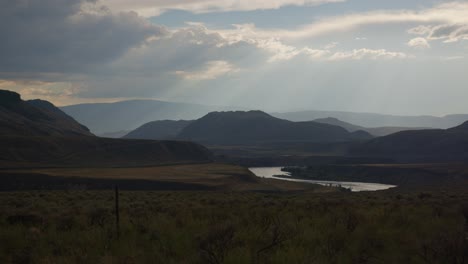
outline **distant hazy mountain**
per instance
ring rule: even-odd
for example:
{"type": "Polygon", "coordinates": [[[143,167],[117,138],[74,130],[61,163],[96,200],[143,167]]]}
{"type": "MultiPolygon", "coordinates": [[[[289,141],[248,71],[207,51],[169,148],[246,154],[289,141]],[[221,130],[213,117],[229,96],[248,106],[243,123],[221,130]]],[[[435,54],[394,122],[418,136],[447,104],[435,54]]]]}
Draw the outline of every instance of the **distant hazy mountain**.
{"type": "Polygon", "coordinates": [[[408,162],[449,161],[468,161],[468,121],[461,125],[447,130],[439,129],[412,131],[405,131],[393,134],[385,137],[375,138],[356,147],[351,150],[351,154],[361,156],[381,157],[392,158],[398,161],[408,162]]]}
{"type": "Polygon", "coordinates": [[[352,132],[360,130],[364,130],[367,128],[360,126],[359,126],[349,123],[342,121],[336,118],[330,117],[326,117],[328,118],[321,118],[313,120],[315,122],[333,125],[339,126],[345,129],[350,132],[352,132]]]}
{"type": "Polygon", "coordinates": [[[272,115],[276,117],[293,121],[307,121],[331,117],[336,118],[342,121],[367,128],[384,127],[405,127],[428,128],[442,128],[444,129],[456,126],[468,120],[468,115],[448,115],[443,117],[427,116],[402,116],[367,113],[341,112],[339,111],[304,111],[300,112],[280,113],[273,113],[272,115]]]}
{"type": "Polygon", "coordinates": [[[0,90],[0,135],[31,136],[90,136],[92,135],[86,127],[80,124],[57,108],[49,102],[39,100],[23,101],[19,94],[10,91],[0,90]]]}
{"type": "Polygon", "coordinates": [[[165,120],[163,121],[155,121],[147,123],[124,136],[123,138],[138,139],[152,139],[157,140],[172,139],[176,138],[183,129],[194,121],[187,121],[183,120],[177,121],[165,120]]]}
{"type": "Polygon", "coordinates": [[[212,111],[229,110],[235,110],[228,107],[211,106],[183,103],[178,103],[150,100],[132,100],[113,103],[81,104],[63,107],[61,109],[81,123],[86,125],[93,133],[98,134],[135,129],[146,123],[157,120],[191,120],[199,118],[212,111]]]}
{"type": "Polygon", "coordinates": [[[321,123],[329,124],[339,126],[344,128],[350,132],[354,132],[360,130],[365,131],[376,137],[389,135],[395,133],[402,131],[413,130],[418,130],[427,129],[429,128],[407,127],[384,127],[368,128],[360,126],[345,122],[335,118],[330,117],[328,118],[324,118],[313,120],[313,121],[321,123]]]}
{"type": "MultiPolygon", "coordinates": [[[[211,112],[216,111],[245,110],[237,107],[216,106],[212,106],[184,103],[168,102],[153,100],[131,100],[114,103],[81,104],[62,107],[62,110],[82,124],[86,125],[93,133],[100,135],[114,137],[121,135],[120,131],[130,131],[135,129],[148,122],[164,120],[195,120],[211,112]]],[[[443,117],[425,116],[398,116],[369,113],[361,113],[330,111],[305,111],[301,112],[277,113],[271,114],[272,116],[296,122],[305,121],[310,121],[318,119],[325,119],[331,117],[359,127],[370,128],[375,128],[372,132],[367,131],[377,136],[385,135],[410,128],[449,128],[460,124],[464,121],[468,119],[468,115],[451,115],[443,117]]]]}
{"type": "Polygon", "coordinates": [[[374,128],[366,128],[365,131],[366,131],[372,135],[377,137],[390,135],[396,133],[403,131],[414,130],[422,130],[431,129],[431,128],[411,127],[378,127],[374,128]]]}
{"type": "Polygon", "coordinates": [[[261,111],[256,111],[242,112],[239,111],[235,112],[213,112],[193,122],[183,129],[178,136],[179,139],[191,140],[202,143],[227,145],[232,144],[252,144],[280,142],[341,142],[368,139],[373,137],[367,133],[362,131],[358,133],[350,133],[341,127],[314,122],[294,122],[273,117],[261,111]]]}
{"type": "Polygon", "coordinates": [[[128,130],[121,130],[123,131],[110,132],[98,134],[96,134],[97,136],[105,138],[121,138],[125,136],[126,135],[132,131],[128,130]]]}

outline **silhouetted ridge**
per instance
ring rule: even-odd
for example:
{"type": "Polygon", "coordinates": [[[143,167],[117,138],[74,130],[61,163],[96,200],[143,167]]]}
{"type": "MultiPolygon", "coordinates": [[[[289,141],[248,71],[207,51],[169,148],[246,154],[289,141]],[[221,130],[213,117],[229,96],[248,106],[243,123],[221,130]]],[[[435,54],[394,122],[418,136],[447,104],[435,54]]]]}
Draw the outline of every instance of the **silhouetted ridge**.
{"type": "Polygon", "coordinates": [[[123,138],[138,139],[144,139],[163,140],[172,139],[176,138],[179,133],[193,121],[188,121],[182,120],[176,121],[166,120],[161,121],[155,121],[147,123],[125,135],[123,138]]]}
{"type": "Polygon", "coordinates": [[[439,128],[446,129],[457,125],[467,120],[468,120],[468,114],[463,114],[449,115],[442,117],[422,115],[424,116],[402,116],[371,113],[341,112],[343,111],[316,111],[313,110],[309,111],[284,113],[272,113],[273,116],[293,121],[305,121],[321,119],[326,119],[330,117],[336,118],[343,122],[345,122],[359,126],[369,128],[391,127],[395,128],[409,128],[414,130],[414,128],[439,128]]]}
{"type": "Polygon", "coordinates": [[[376,127],[368,128],[360,126],[345,122],[333,117],[327,117],[329,118],[315,119],[314,122],[329,124],[339,126],[344,128],[350,132],[364,131],[375,137],[384,136],[403,131],[412,130],[421,130],[429,128],[415,127],[396,127],[392,126],[384,127],[376,127]]]}
{"type": "Polygon", "coordinates": [[[408,162],[435,162],[468,161],[468,122],[456,127],[446,130],[440,129],[405,131],[397,133],[387,136],[373,139],[358,146],[351,150],[351,154],[361,156],[366,156],[392,158],[397,161],[408,162]]]}
{"type": "Polygon", "coordinates": [[[363,130],[356,130],[358,131],[351,132],[351,134],[354,139],[361,140],[367,140],[373,138],[373,136],[369,133],[363,130]]]}
{"type": "Polygon", "coordinates": [[[0,90],[0,104],[2,105],[14,103],[17,103],[21,101],[21,97],[18,93],[6,90],[0,90]]]}
{"type": "Polygon", "coordinates": [[[125,140],[99,138],[90,133],[88,129],[47,101],[39,100],[23,101],[17,93],[0,90],[0,166],[11,166],[11,164],[34,164],[42,166],[46,165],[55,166],[69,165],[74,166],[104,165],[109,166],[128,166],[191,162],[211,162],[211,152],[202,146],[191,142],[169,141],[125,140]]]}
{"type": "Polygon", "coordinates": [[[210,106],[186,103],[158,101],[156,100],[131,100],[112,103],[105,103],[83,104],[61,107],[62,110],[74,118],[79,122],[89,127],[92,132],[98,134],[135,129],[139,127],[143,124],[157,120],[192,120],[197,119],[213,111],[227,110],[231,110],[233,107],[228,107],[210,106]]]}
{"type": "MultiPolygon", "coordinates": [[[[312,122],[294,122],[277,118],[274,117],[261,111],[237,111],[233,112],[213,112],[193,122],[181,131],[178,138],[211,144],[245,144],[283,142],[343,142],[357,139],[350,133],[343,128],[337,126],[312,122]]],[[[359,138],[363,137],[361,132],[359,138]]]]}
{"type": "Polygon", "coordinates": [[[47,136],[90,136],[92,135],[87,128],[77,122],[72,118],[64,113],[49,102],[40,100],[26,101],[21,100],[20,95],[14,92],[0,90],[0,135],[47,136]]]}
{"type": "Polygon", "coordinates": [[[350,132],[354,132],[360,130],[365,130],[365,128],[363,127],[348,123],[332,117],[327,117],[329,118],[324,118],[312,120],[315,122],[333,125],[339,126],[344,128],[350,132]]]}
{"type": "Polygon", "coordinates": [[[462,124],[453,128],[452,128],[448,130],[455,131],[453,130],[458,131],[456,130],[460,131],[464,131],[468,132],[468,121],[467,121],[462,124]]]}

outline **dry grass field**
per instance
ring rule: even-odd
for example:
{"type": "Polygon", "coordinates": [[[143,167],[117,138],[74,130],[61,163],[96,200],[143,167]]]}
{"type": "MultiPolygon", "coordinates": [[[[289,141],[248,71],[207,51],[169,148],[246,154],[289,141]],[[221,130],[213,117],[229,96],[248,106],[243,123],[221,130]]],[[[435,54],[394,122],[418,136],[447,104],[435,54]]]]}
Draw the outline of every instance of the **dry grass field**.
{"type": "Polygon", "coordinates": [[[402,192],[397,194],[390,192],[352,193],[277,193],[200,191],[196,192],[133,192],[121,191],[120,196],[120,233],[116,232],[116,220],[114,208],[114,193],[110,191],[29,191],[25,192],[0,192],[0,263],[214,263],[370,263],[465,264],[468,259],[468,197],[466,192],[402,192]]]}
{"type": "Polygon", "coordinates": [[[167,165],[163,166],[141,167],[109,168],[35,168],[7,170],[0,171],[0,175],[9,175],[13,177],[21,175],[40,175],[48,177],[51,179],[63,179],[71,182],[75,180],[81,179],[105,181],[136,181],[190,185],[202,187],[215,190],[250,191],[298,191],[302,190],[333,191],[333,189],[307,184],[288,182],[277,180],[260,179],[254,175],[246,168],[234,165],[218,163],[205,163],[203,164],[167,165]]]}

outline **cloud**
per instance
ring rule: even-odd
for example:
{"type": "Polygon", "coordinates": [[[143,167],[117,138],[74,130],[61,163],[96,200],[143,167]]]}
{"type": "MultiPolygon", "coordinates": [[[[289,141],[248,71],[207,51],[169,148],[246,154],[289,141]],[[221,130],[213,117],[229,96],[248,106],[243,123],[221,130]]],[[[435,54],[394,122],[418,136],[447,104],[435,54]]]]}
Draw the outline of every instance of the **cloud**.
{"type": "Polygon", "coordinates": [[[346,52],[338,52],[333,54],[328,60],[334,61],[343,60],[356,60],[369,59],[373,60],[382,59],[405,59],[410,57],[406,54],[401,52],[391,52],[384,49],[368,49],[365,48],[361,49],[356,49],[352,51],[346,52]]]}
{"type": "MultiPolygon", "coordinates": [[[[279,39],[298,40],[298,39],[311,38],[338,32],[344,32],[368,25],[398,23],[418,23],[453,24],[464,25],[468,24],[468,3],[464,2],[451,2],[438,5],[430,8],[417,11],[413,10],[384,10],[365,12],[324,18],[313,23],[294,29],[262,29],[256,28],[251,24],[236,25],[234,29],[221,30],[220,33],[229,38],[237,38],[241,35],[247,38],[251,37],[262,38],[274,37],[279,39]]],[[[465,30],[461,30],[460,34],[465,32],[465,30]]]]}
{"type": "Polygon", "coordinates": [[[219,34],[208,30],[205,26],[197,24],[192,24],[187,27],[171,30],[164,37],[148,41],[143,45],[132,49],[119,59],[112,63],[110,72],[116,72],[120,74],[125,74],[147,76],[154,76],[155,74],[172,73],[177,71],[184,72],[190,72],[203,66],[210,62],[216,62],[225,61],[240,67],[249,65],[254,61],[262,61],[266,59],[266,55],[257,46],[252,43],[242,40],[234,42],[224,38],[219,34]]]}
{"type": "Polygon", "coordinates": [[[161,0],[157,1],[145,0],[134,0],[130,1],[126,0],[103,0],[101,1],[115,10],[128,11],[137,11],[140,15],[148,17],[155,16],[169,10],[182,10],[194,13],[228,12],[231,11],[250,11],[257,10],[278,9],[285,6],[311,6],[332,3],[344,2],[347,0],[276,0],[272,1],[258,0],[180,0],[161,0]]]}
{"type": "Polygon", "coordinates": [[[179,76],[187,80],[193,80],[197,81],[206,80],[212,80],[225,75],[234,73],[240,71],[234,65],[226,61],[208,61],[200,70],[194,71],[176,71],[175,73],[179,76]]]}
{"type": "MultiPolygon", "coordinates": [[[[268,61],[272,63],[290,60],[294,58],[302,55],[312,61],[327,61],[334,62],[348,60],[374,60],[381,59],[385,60],[394,59],[406,59],[411,57],[403,52],[393,52],[382,49],[370,49],[366,48],[356,49],[349,51],[343,51],[333,52],[332,50],[336,46],[328,46],[323,49],[314,49],[309,47],[299,48],[285,45],[280,42],[276,41],[266,47],[266,49],[273,54],[268,61]]],[[[265,48],[265,46],[260,45],[259,48],[265,48]]]]}
{"type": "Polygon", "coordinates": [[[153,25],[133,12],[112,13],[108,8],[97,5],[92,0],[31,0],[27,1],[0,1],[0,34],[3,38],[0,42],[0,77],[8,78],[13,75],[22,76],[29,76],[40,73],[50,74],[71,73],[89,73],[118,58],[132,48],[142,44],[150,38],[167,34],[165,28],[153,25]]]}
{"type": "Polygon", "coordinates": [[[410,40],[407,44],[409,47],[421,49],[425,49],[430,48],[430,45],[426,39],[421,37],[417,37],[419,38],[414,38],[410,40]]]}
{"type": "MultiPolygon", "coordinates": [[[[229,29],[210,28],[200,23],[190,23],[182,28],[170,28],[154,25],[134,12],[116,12],[88,0],[33,0],[29,1],[9,1],[0,3],[0,32],[4,41],[0,41],[0,78],[12,80],[42,80],[43,84],[17,83],[16,87],[23,86],[26,95],[53,99],[57,98],[63,102],[72,102],[72,98],[116,98],[155,97],[176,99],[188,94],[193,87],[209,90],[229,90],[234,94],[245,89],[254,88],[263,91],[260,86],[281,88],[288,87],[289,76],[304,78],[304,87],[310,87],[309,77],[316,76],[325,81],[316,86],[329,87],[327,81],[333,82],[345,61],[351,61],[352,65],[379,65],[383,67],[406,64],[398,61],[413,57],[397,50],[390,44],[381,46],[373,41],[378,37],[368,36],[371,41],[353,42],[350,46],[338,36],[322,41],[300,39],[335,33],[371,24],[404,23],[405,28],[422,24],[420,28],[412,30],[428,41],[429,37],[447,40],[462,36],[462,27],[453,27],[436,30],[432,28],[442,25],[464,25],[467,18],[462,16],[465,5],[440,5],[433,8],[417,11],[382,11],[358,13],[319,19],[309,25],[290,30],[257,28],[254,24],[235,25],[229,29]],[[321,72],[321,67],[329,67],[328,71],[321,72]],[[271,83],[266,76],[276,77],[271,83]],[[329,42],[338,39],[339,44],[329,42]],[[292,71],[284,73],[288,66],[292,71]],[[360,59],[364,63],[353,63],[360,59]],[[30,3],[23,7],[20,3],[30,3]],[[408,21],[415,24],[408,26],[408,21]],[[279,86],[278,81],[285,81],[279,86]],[[458,32],[455,36],[450,32],[458,32]]],[[[253,8],[260,8],[261,3],[268,6],[290,4],[304,5],[312,3],[305,1],[254,1],[253,8]]],[[[193,4],[189,1],[174,0],[165,4],[193,4]]],[[[364,68],[362,77],[369,73],[364,68]]],[[[348,75],[347,79],[353,79],[354,75],[348,75]]],[[[220,6],[227,2],[219,1],[220,6]]]]}
{"type": "Polygon", "coordinates": [[[466,24],[444,24],[433,26],[426,26],[422,25],[411,29],[408,32],[412,34],[423,35],[430,40],[443,40],[443,42],[448,43],[457,42],[461,40],[468,40],[468,23],[466,24]]]}

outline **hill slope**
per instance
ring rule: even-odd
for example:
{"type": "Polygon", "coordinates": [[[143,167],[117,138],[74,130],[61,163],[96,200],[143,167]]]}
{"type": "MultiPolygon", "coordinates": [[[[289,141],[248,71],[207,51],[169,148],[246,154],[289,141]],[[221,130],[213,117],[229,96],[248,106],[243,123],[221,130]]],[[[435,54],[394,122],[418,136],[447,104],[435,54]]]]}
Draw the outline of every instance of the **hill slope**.
{"type": "Polygon", "coordinates": [[[131,140],[101,138],[85,136],[83,137],[34,137],[2,136],[0,139],[0,147],[2,151],[0,154],[0,166],[5,167],[24,164],[30,166],[108,166],[112,167],[141,166],[164,164],[188,163],[197,162],[208,162],[212,160],[212,153],[205,148],[197,144],[191,142],[169,141],[131,140]]]}
{"type": "Polygon", "coordinates": [[[39,100],[27,101],[21,100],[20,95],[13,92],[0,90],[0,150],[0,164],[4,167],[23,164],[46,166],[72,165],[81,166],[101,165],[112,166],[131,166],[152,164],[191,162],[206,162],[211,160],[211,154],[206,148],[191,142],[131,140],[108,139],[95,137],[83,126],[57,108],[49,102],[39,100]]]}
{"type": "Polygon", "coordinates": [[[377,137],[384,136],[403,131],[412,130],[419,130],[428,129],[430,128],[414,127],[380,127],[368,128],[356,125],[346,122],[340,120],[336,118],[329,117],[327,118],[323,118],[314,120],[312,121],[322,123],[329,124],[339,126],[344,128],[350,132],[354,132],[360,130],[365,131],[372,135],[377,137]]]}
{"type": "Polygon", "coordinates": [[[165,120],[163,121],[155,121],[147,123],[138,128],[124,136],[123,138],[136,139],[144,139],[163,140],[172,139],[176,138],[179,133],[186,127],[194,121],[189,121],[181,120],[177,121],[165,120]]]}
{"type": "Polygon", "coordinates": [[[146,123],[157,120],[191,120],[199,118],[212,111],[229,110],[229,108],[225,107],[209,106],[193,104],[168,102],[152,100],[132,100],[113,103],[82,104],[63,107],[61,109],[81,123],[86,125],[94,133],[99,134],[127,130],[133,130],[146,123]]]}
{"type": "Polygon", "coordinates": [[[360,130],[364,130],[367,128],[360,126],[359,126],[349,123],[342,121],[336,118],[330,117],[326,118],[321,118],[313,120],[315,122],[333,125],[342,127],[348,131],[350,132],[354,132],[360,130]]]}
{"type": "Polygon", "coordinates": [[[339,142],[362,139],[363,137],[372,138],[366,132],[354,134],[350,133],[341,127],[313,122],[293,122],[276,118],[260,111],[256,111],[242,112],[238,111],[236,112],[213,112],[193,122],[181,131],[177,138],[191,140],[202,143],[227,145],[232,144],[249,144],[287,142],[339,142]]]}
{"type": "Polygon", "coordinates": [[[406,127],[417,128],[415,127],[424,128],[439,128],[446,129],[460,124],[467,120],[468,120],[468,114],[452,115],[448,115],[443,117],[429,116],[403,116],[368,113],[360,113],[336,111],[303,111],[299,112],[277,113],[272,113],[272,115],[276,117],[293,121],[307,121],[331,117],[336,118],[342,121],[364,127],[406,127]]]}
{"type": "Polygon", "coordinates": [[[464,161],[468,160],[468,122],[457,127],[445,130],[440,129],[413,131],[404,131],[384,137],[377,138],[363,144],[351,150],[351,155],[381,157],[385,157],[392,158],[399,161],[414,161],[418,162],[441,161],[464,161]]]}
{"type": "Polygon", "coordinates": [[[22,101],[19,94],[10,91],[0,90],[0,135],[44,136],[90,136],[92,135],[86,127],[80,124],[70,117],[48,102],[39,100],[27,101],[22,101]]]}

